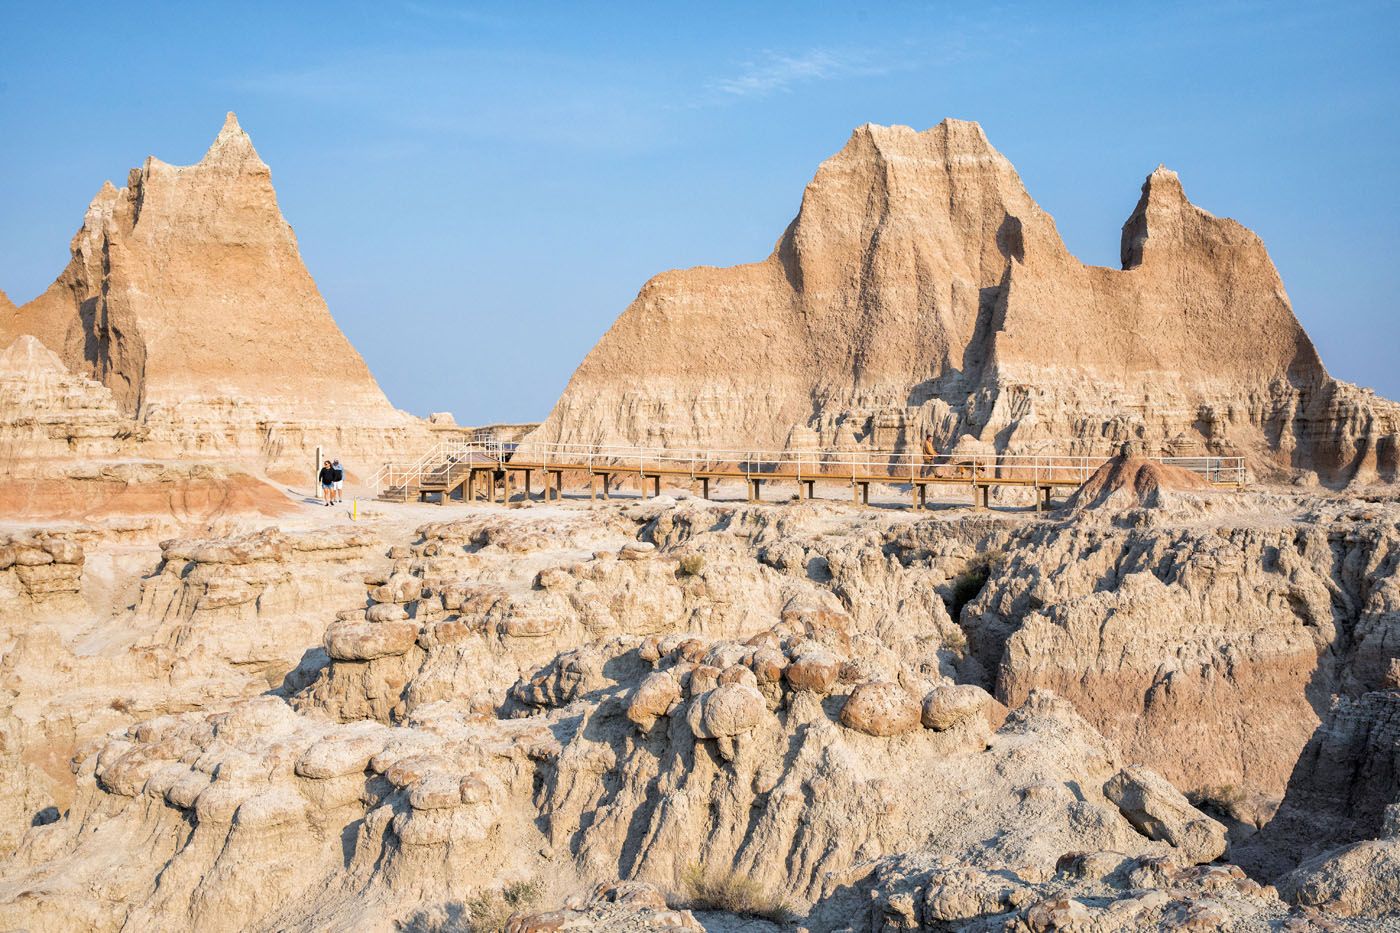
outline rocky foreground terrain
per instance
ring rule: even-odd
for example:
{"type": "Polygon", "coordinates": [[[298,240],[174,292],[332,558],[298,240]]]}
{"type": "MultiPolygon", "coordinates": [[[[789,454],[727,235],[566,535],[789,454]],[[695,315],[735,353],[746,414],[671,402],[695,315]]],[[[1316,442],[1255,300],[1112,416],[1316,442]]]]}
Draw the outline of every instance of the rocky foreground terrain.
{"type": "Polygon", "coordinates": [[[11,534],[0,547],[4,631],[0,926],[19,929],[513,929],[908,930],[1375,929],[1400,909],[1400,500],[1392,488],[1373,495],[1101,489],[1087,490],[1056,512],[873,509],[826,501],[753,505],[676,496],[605,504],[380,506],[356,524],[316,507],[267,529],[251,518],[156,543],[139,529],[79,525],[11,534]]]}

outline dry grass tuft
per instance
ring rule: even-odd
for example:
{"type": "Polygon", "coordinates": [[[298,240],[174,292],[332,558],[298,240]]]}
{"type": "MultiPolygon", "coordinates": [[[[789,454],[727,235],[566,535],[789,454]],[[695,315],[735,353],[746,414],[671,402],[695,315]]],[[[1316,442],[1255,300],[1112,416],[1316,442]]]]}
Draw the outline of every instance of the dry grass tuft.
{"type": "Polygon", "coordinates": [[[699,554],[686,554],[679,559],[679,568],[682,573],[688,576],[694,576],[699,574],[705,567],[705,559],[703,555],[699,554]]]}
{"type": "Polygon", "coordinates": [[[545,890],[543,883],[536,878],[509,883],[498,892],[493,890],[480,891],[465,903],[468,929],[472,933],[503,933],[511,916],[535,905],[545,890]]]}
{"type": "Polygon", "coordinates": [[[794,911],[786,901],[768,891],[752,878],[731,869],[712,869],[694,863],[686,868],[682,877],[688,896],[688,907],[695,910],[711,910],[764,919],[777,923],[791,923],[795,916],[794,911]]]}

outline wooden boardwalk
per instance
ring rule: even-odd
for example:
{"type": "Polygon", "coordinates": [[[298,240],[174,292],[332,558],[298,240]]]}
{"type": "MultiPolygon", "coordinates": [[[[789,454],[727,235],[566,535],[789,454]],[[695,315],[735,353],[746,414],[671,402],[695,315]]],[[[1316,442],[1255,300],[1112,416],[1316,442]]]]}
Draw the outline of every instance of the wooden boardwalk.
{"type": "MultiPolygon", "coordinates": [[[[448,502],[455,494],[465,501],[507,502],[519,491],[532,498],[537,486],[545,502],[562,499],[566,475],[587,483],[590,500],[609,499],[615,484],[634,480],[642,496],[660,495],[663,482],[698,485],[703,496],[710,499],[712,487],[723,481],[743,482],[750,502],[762,501],[765,487],[780,483],[795,483],[800,499],[816,499],[819,484],[847,486],[854,503],[869,505],[871,485],[907,486],[911,507],[925,507],[930,487],[959,487],[971,490],[974,509],[987,509],[992,487],[1018,487],[1033,491],[1036,511],[1049,507],[1056,492],[1075,489],[1108,459],[1102,457],[978,455],[925,457],[915,454],[874,451],[843,452],[815,451],[762,452],[727,450],[691,451],[630,447],[531,444],[521,446],[482,439],[441,446],[412,465],[386,465],[374,478],[383,500],[448,502]]],[[[1239,488],[1245,484],[1243,459],[1220,457],[1157,458],[1193,470],[1216,486],[1239,488]]]]}

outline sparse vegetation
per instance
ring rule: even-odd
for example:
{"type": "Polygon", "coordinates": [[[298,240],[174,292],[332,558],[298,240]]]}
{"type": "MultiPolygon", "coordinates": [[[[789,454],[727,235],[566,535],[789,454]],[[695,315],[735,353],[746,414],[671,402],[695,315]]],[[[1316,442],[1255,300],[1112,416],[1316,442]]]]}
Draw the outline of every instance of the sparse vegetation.
{"type": "Polygon", "coordinates": [[[527,879],[508,883],[500,891],[482,890],[465,902],[465,911],[471,933],[503,933],[511,916],[533,906],[543,894],[544,884],[537,879],[527,879]]]}
{"type": "Polygon", "coordinates": [[[1203,788],[1189,795],[1188,798],[1193,805],[1211,814],[1224,816],[1233,819],[1242,819],[1240,812],[1247,796],[1243,788],[1228,783],[1203,788]]]}
{"type": "Polygon", "coordinates": [[[795,916],[794,911],[786,901],[768,891],[754,879],[731,869],[706,868],[698,864],[691,864],[681,876],[686,889],[689,909],[723,911],[739,915],[763,919],[778,923],[791,923],[795,916]]]}
{"type": "Polygon", "coordinates": [[[697,575],[704,569],[705,563],[705,559],[703,555],[699,554],[686,554],[679,559],[679,568],[682,574],[689,576],[693,576],[697,575]]]}
{"type": "Polygon", "coordinates": [[[979,554],[964,572],[958,575],[952,582],[949,603],[949,609],[952,619],[957,622],[963,608],[980,594],[992,572],[1004,559],[1004,553],[998,549],[979,554]]]}

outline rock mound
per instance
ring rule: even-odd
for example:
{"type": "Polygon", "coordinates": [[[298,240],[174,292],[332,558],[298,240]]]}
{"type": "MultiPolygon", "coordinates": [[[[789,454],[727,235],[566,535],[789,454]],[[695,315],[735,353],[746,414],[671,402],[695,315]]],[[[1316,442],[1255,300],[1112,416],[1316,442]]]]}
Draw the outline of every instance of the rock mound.
{"type": "Polygon", "coordinates": [[[991,146],[978,124],[947,119],[924,133],[900,126],[861,126],[808,184],[800,211],[765,262],[668,272],[651,280],[582,363],[535,440],[713,447],[865,447],[913,450],[929,431],[945,454],[970,438],[1008,452],[1056,451],[1108,454],[1126,440],[1178,451],[1247,454],[1260,464],[1315,470],[1325,478],[1395,476],[1400,407],[1330,378],[1297,320],[1261,240],[1235,221],[1216,217],[1190,203],[1175,173],[1160,167],[1149,176],[1122,233],[1122,269],[1086,266],[1069,254],[1050,216],[1031,199],[1011,163],[991,146]]]}
{"type": "Polygon", "coordinates": [[[1212,487],[1202,476],[1188,469],[1150,460],[1128,453],[1122,453],[1102,465],[1073,494],[1068,503],[1069,509],[1121,509],[1139,507],[1156,508],[1165,505],[1174,492],[1207,491],[1212,487]]]}

